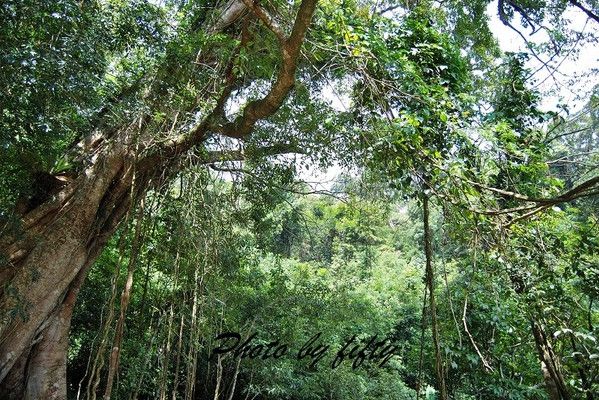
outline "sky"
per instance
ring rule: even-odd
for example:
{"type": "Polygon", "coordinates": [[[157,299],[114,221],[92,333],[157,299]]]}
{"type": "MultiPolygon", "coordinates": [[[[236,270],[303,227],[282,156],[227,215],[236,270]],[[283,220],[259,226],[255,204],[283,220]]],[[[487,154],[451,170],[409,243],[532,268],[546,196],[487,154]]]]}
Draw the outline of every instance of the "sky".
{"type": "MultiPolygon", "coordinates": [[[[553,79],[547,69],[540,69],[535,76],[539,85],[538,89],[544,94],[541,105],[541,109],[557,111],[557,104],[567,104],[571,113],[581,109],[588,99],[588,92],[598,81],[580,80],[572,84],[567,82],[576,74],[584,73],[599,67],[599,45],[595,43],[594,45],[584,45],[576,58],[568,57],[557,58],[554,64],[558,72],[553,73],[557,80],[553,79]]],[[[500,21],[497,15],[497,1],[493,1],[488,6],[486,11],[490,21],[489,26],[497,40],[502,51],[509,52],[515,52],[526,51],[526,43],[519,35],[500,21]]],[[[315,167],[308,170],[301,169],[299,173],[299,179],[305,181],[315,190],[329,190],[334,183],[337,176],[344,171],[336,165],[324,171],[315,167]]],[[[571,21],[569,27],[579,31],[583,29],[599,29],[598,25],[593,21],[587,21],[587,16],[580,10],[570,7],[565,16],[571,21]]],[[[349,97],[337,92],[330,86],[324,90],[323,97],[328,100],[335,109],[346,110],[349,104],[349,97]]],[[[541,42],[547,39],[546,33],[541,30],[528,38],[533,42],[541,42]]],[[[533,70],[537,70],[541,64],[531,56],[529,67],[533,70]]],[[[518,22],[516,17],[511,23],[522,32],[528,32],[518,22]]],[[[542,60],[548,57],[541,55],[542,60]]]]}
{"type": "MultiPolygon", "coordinates": [[[[595,84],[599,83],[595,77],[595,82],[583,79],[574,84],[565,83],[576,73],[584,73],[599,67],[599,44],[585,45],[576,58],[568,57],[559,58],[555,63],[559,72],[554,74],[560,84],[556,84],[546,69],[542,69],[535,75],[541,92],[555,92],[551,94],[544,94],[541,105],[541,109],[557,111],[557,104],[562,103],[567,104],[571,113],[578,111],[583,107],[588,98],[588,92],[595,84]]],[[[490,21],[489,27],[497,39],[502,52],[518,52],[527,50],[524,40],[515,32],[501,22],[497,15],[497,1],[493,1],[488,6],[486,11],[490,21]]],[[[321,190],[329,189],[337,176],[343,172],[338,166],[333,166],[325,171],[314,169],[300,173],[300,179],[311,182],[311,186],[321,190]]],[[[571,21],[570,28],[580,31],[584,28],[587,30],[599,28],[594,21],[587,21],[587,16],[581,11],[571,7],[567,12],[566,17],[571,21]]],[[[347,109],[349,99],[338,93],[329,87],[324,94],[335,108],[341,110],[347,109]]],[[[548,39],[543,31],[539,31],[529,39],[538,42],[548,39]]],[[[532,57],[528,66],[533,70],[538,69],[541,64],[532,57]]],[[[514,26],[524,32],[527,31],[517,21],[513,21],[514,26]]]]}
{"type": "MultiPolygon", "coordinates": [[[[575,74],[588,72],[593,68],[599,68],[599,44],[586,45],[581,48],[580,54],[576,58],[568,57],[557,58],[555,65],[560,65],[557,69],[559,72],[555,74],[559,81],[563,80],[564,84],[560,86],[556,94],[544,97],[542,104],[543,108],[552,109],[560,101],[567,104],[572,112],[579,110],[584,104],[588,95],[588,90],[598,83],[596,77],[594,82],[583,79],[572,85],[564,83],[575,74]],[[578,99],[580,94],[583,99],[578,99]]],[[[497,40],[502,51],[509,52],[527,51],[524,40],[515,32],[503,24],[497,16],[497,1],[488,4],[487,14],[490,18],[490,28],[497,40]]],[[[585,29],[586,32],[599,29],[599,25],[593,21],[587,21],[587,17],[580,9],[569,7],[564,16],[570,20],[569,28],[579,31],[585,29]]],[[[550,90],[555,89],[556,85],[546,69],[542,69],[536,76],[539,82],[544,82],[539,86],[539,90],[550,90]]],[[[533,41],[538,42],[545,41],[548,37],[545,32],[541,30],[529,38],[533,41]]],[[[535,70],[541,65],[537,60],[531,59],[530,66],[535,70]]],[[[519,25],[517,21],[513,21],[513,25],[523,32],[530,32],[530,27],[528,30],[519,25]]],[[[548,59],[545,55],[542,60],[548,59]]]]}

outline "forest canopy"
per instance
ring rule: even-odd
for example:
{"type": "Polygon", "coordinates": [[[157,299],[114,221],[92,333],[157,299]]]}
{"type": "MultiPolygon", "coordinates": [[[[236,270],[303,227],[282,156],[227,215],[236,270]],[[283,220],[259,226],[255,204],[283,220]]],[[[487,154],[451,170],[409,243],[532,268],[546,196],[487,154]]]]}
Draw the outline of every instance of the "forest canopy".
{"type": "Polygon", "coordinates": [[[499,1],[359,0],[56,0],[52,1],[6,0],[0,6],[0,395],[8,399],[376,399],[599,399],[599,84],[596,65],[586,65],[599,46],[599,4],[596,0],[499,1]],[[519,43],[515,52],[504,49],[508,35],[519,43]]]}

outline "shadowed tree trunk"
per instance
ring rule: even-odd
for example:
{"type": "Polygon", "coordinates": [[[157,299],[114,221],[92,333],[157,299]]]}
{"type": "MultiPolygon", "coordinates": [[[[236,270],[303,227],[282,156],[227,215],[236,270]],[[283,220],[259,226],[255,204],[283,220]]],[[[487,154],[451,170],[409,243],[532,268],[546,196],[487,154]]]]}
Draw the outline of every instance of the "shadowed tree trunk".
{"type": "Polygon", "coordinates": [[[542,326],[540,323],[533,319],[531,323],[532,330],[536,345],[547,392],[551,400],[568,400],[571,398],[568,392],[564,378],[562,374],[560,364],[558,358],[555,354],[542,326]]]}
{"type": "Polygon", "coordinates": [[[145,116],[113,133],[95,132],[80,145],[88,162],[77,177],[65,184],[54,197],[24,214],[21,219],[21,232],[0,238],[0,252],[7,261],[0,271],[0,399],[66,399],[66,355],[71,317],[77,294],[90,267],[133,204],[132,199],[140,199],[158,180],[172,175],[182,154],[203,142],[209,131],[238,138],[248,135],[258,121],[275,113],[293,86],[301,47],[318,0],[304,0],[301,4],[289,36],[285,36],[267,12],[249,0],[233,0],[208,32],[214,32],[232,24],[249,8],[262,23],[278,37],[282,57],[280,70],[268,93],[261,99],[249,102],[241,115],[235,121],[227,122],[221,109],[231,94],[233,81],[229,78],[213,111],[197,126],[173,139],[166,140],[150,148],[151,140],[144,136],[144,127],[150,117],[145,116]]]}
{"type": "Polygon", "coordinates": [[[432,249],[432,237],[430,229],[430,220],[429,199],[426,194],[422,194],[423,224],[424,235],[423,239],[424,245],[425,261],[426,265],[425,272],[425,282],[428,289],[429,297],[429,305],[431,317],[431,326],[434,350],[435,354],[435,370],[437,379],[439,395],[440,400],[448,400],[448,395],[445,380],[445,368],[442,357],[440,346],[440,339],[439,328],[437,319],[435,295],[434,290],[435,286],[434,279],[434,271],[432,261],[433,254],[432,249]]]}
{"type": "MultiPolygon", "coordinates": [[[[2,383],[3,397],[14,398],[62,398],[66,397],[65,373],[68,330],[76,296],[88,270],[130,206],[132,167],[131,156],[125,145],[117,145],[101,150],[103,154],[95,159],[81,175],[61,191],[56,199],[42,205],[25,215],[23,219],[23,232],[19,238],[3,238],[2,249],[10,262],[3,272],[1,284],[3,289],[0,304],[4,319],[0,328],[0,379],[2,383]],[[15,316],[14,310],[20,310],[15,316]]],[[[141,193],[145,188],[147,181],[136,189],[141,193]]]]}

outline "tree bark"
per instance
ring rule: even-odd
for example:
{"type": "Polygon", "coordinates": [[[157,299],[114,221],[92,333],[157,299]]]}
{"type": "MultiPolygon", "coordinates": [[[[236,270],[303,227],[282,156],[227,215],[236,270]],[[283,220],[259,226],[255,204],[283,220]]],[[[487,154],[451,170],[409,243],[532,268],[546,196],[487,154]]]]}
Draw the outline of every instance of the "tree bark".
{"type": "Polygon", "coordinates": [[[568,400],[571,398],[568,392],[564,378],[561,372],[560,364],[547,337],[543,328],[538,321],[531,319],[532,330],[536,345],[547,392],[551,400],[568,400]]]}
{"type": "Polygon", "coordinates": [[[144,209],[143,199],[138,211],[134,236],[132,247],[132,253],[129,260],[128,267],[127,279],[121,295],[120,312],[112,347],[111,351],[108,374],[105,392],[103,398],[109,400],[111,396],[114,379],[118,371],[119,361],[125,323],[126,314],[130,299],[133,285],[133,278],[136,267],[137,257],[139,253],[141,230],[144,209]]]}
{"type": "MultiPolygon", "coordinates": [[[[21,219],[21,231],[4,235],[0,240],[0,253],[6,261],[0,268],[0,398],[31,399],[66,399],[66,355],[71,317],[77,294],[89,269],[133,203],[130,199],[141,199],[159,177],[170,176],[181,155],[194,147],[202,144],[209,131],[239,137],[249,134],[258,121],[276,112],[293,86],[301,46],[316,7],[317,0],[302,0],[290,36],[280,43],[282,60],[279,73],[266,97],[249,103],[240,117],[233,122],[224,121],[218,126],[215,121],[222,121],[222,107],[231,95],[231,87],[225,88],[214,110],[199,124],[188,132],[148,149],[151,141],[143,137],[143,128],[151,117],[145,116],[110,133],[98,131],[83,140],[80,147],[86,163],[78,176],[63,186],[54,197],[26,212],[21,219]],[[133,170],[136,174],[133,188],[133,170]]],[[[236,10],[229,18],[239,18],[240,0],[234,0],[236,10]]],[[[225,21],[224,13],[218,21],[219,26],[227,26],[235,20],[225,21]]],[[[206,28],[209,33],[215,28],[206,28]]]]}
{"type": "Polygon", "coordinates": [[[42,205],[24,216],[22,237],[3,238],[1,249],[8,261],[1,284],[4,290],[0,299],[0,310],[4,313],[0,329],[0,395],[20,397],[16,387],[25,389],[24,398],[62,398],[66,396],[65,376],[67,337],[75,298],[89,268],[114,230],[127,209],[130,184],[130,163],[126,162],[126,152],[124,146],[112,146],[103,157],[98,157],[77,180],[64,189],[55,200],[42,205]],[[12,388],[5,386],[9,381],[13,384],[12,388]]]}
{"type": "Polygon", "coordinates": [[[439,398],[442,400],[447,400],[448,396],[445,381],[445,370],[440,347],[440,339],[439,330],[436,312],[436,304],[434,290],[434,272],[432,262],[432,239],[430,230],[429,211],[429,200],[427,195],[423,194],[422,198],[424,234],[424,249],[426,265],[425,272],[425,279],[429,292],[429,305],[431,317],[431,325],[435,355],[435,369],[438,382],[439,398]]]}

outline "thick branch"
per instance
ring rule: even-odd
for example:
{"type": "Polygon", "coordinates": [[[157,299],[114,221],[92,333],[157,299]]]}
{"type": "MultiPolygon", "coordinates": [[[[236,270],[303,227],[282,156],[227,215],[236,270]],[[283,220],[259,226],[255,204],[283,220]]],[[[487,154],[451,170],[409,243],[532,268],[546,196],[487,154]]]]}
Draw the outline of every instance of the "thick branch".
{"type": "Polygon", "coordinates": [[[550,198],[534,198],[514,192],[487,186],[480,183],[468,180],[464,180],[468,183],[480,189],[489,191],[518,200],[545,205],[553,205],[574,200],[578,198],[593,194],[595,194],[595,191],[589,191],[599,184],[599,176],[595,176],[556,197],[550,198]]]}
{"type": "Polygon", "coordinates": [[[222,31],[239,19],[246,13],[247,7],[242,0],[231,0],[224,8],[222,13],[219,16],[216,22],[212,26],[208,28],[208,33],[217,33],[222,31]]]}
{"type": "MultiPolygon", "coordinates": [[[[201,157],[202,163],[209,164],[224,161],[243,161],[247,159],[248,153],[244,150],[214,150],[208,152],[206,155],[201,157]]],[[[252,154],[257,157],[264,157],[285,154],[305,154],[304,150],[296,146],[288,144],[275,144],[275,145],[257,148],[252,150],[252,154]]]]}
{"type": "Polygon", "coordinates": [[[575,0],[569,0],[569,3],[573,5],[583,11],[590,18],[594,20],[599,23],[599,16],[591,11],[591,10],[585,7],[579,2],[575,0]]]}
{"type": "Polygon", "coordinates": [[[250,102],[243,110],[243,114],[236,118],[234,122],[228,123],[216,130],[223,135],[235,138],[242,138],[248,135],[253,129],[257,121],[265,118],[275,113],[283,103],[287,95],[294,85],[295,81],[295,74],[302,44],[309,26],[317,4],[317,0],[303,0],[300,6],[291,34],[288,39],[284,41],[281,49],[282,55],[282,65],[277,78],[270,91],[266,96],[261,99],[250,102]]]}
{"type": "Polygon", "coordinates": [[[285,40],[285,35],[283,31],[279,25],[269,13],[264,9],[257,4],[252,0],[243,0],[243,3],[264,23],[267,28],[273,32],[283,47],[285,40]]]}
{"type": "Polygon", "coordinates": [[[243,114],[233,121],[219,127],[218,123],[223,117],[223,107],[232,93],[231,76],[228,76],[225,87],[212,112],[188,132],[177,137],[163,144],[158,151],[143,161],[144,167],[150,167],[157,164],[160,159],[166,157],[171,157],[186,151],[202,142],[210,130],[234,138],[242,138],[248,135],[253,129],[257,121],[270,116],[276,112],[282,104],[295,82],[295,74],[297,67],[297,63],[302,45],[318,0],[302,0],[290,37],[282,44],[282,65],[277,78],[270,91],[264,98],[250,102],[243,110],[243,114]]]}

